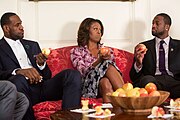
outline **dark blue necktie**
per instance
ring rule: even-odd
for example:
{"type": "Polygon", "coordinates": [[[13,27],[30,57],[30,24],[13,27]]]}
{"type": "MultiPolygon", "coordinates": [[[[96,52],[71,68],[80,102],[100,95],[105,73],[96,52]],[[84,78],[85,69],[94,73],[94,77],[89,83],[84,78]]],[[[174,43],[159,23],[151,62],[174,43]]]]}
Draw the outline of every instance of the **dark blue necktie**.
{"type": "Polygon", "coordinates": [[[165,66],[165,51],[163,47],[163,44],[166,42],[163,40],[160,41],[159,54],[159,71],[163,74],[161,75],[166,75],[167,73],[165,66]]]}

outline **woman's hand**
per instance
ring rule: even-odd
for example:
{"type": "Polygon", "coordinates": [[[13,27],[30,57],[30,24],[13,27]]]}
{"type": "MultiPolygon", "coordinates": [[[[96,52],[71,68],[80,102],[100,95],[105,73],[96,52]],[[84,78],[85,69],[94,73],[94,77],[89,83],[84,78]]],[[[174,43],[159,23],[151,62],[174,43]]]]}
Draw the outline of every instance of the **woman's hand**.
{"type": "Polygon", "coordinates": [[[106,54],[101,54],[100,52],[100,56],[103,60],[107,60],[111,58],[111,54],[109,50],[106,54]]]}
{"type": "Polygon", "coordinates": [[[111,58],[111,56],[110,49],[106,47],[101,47],[103,48],[100,48],[99,54],[101,58],[101,59],[106,60],[111,58]]]}

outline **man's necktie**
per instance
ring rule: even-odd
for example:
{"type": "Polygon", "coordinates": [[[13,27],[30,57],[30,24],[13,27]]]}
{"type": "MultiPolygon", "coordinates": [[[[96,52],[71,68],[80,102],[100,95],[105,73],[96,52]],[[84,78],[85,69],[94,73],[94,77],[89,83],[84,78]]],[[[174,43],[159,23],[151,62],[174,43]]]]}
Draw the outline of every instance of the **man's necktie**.
{"type": "Polygon", "coordinates": [[[159,70],[162,74],[163,75],[167,74],[167,72],[165,66],[165,51],[163,47],[164,42],[165,44],[164,40],[162,40],[160,41],[159,54],[159,70]]]}

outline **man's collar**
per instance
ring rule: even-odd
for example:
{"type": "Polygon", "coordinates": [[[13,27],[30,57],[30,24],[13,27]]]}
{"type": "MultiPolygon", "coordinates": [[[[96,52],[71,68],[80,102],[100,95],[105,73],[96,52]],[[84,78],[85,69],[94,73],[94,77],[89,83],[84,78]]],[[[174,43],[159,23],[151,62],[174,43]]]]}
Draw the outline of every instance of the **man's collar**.
{"type": "MultiPolygon", "coordinates": [[[[170,36],[166,37],[165,39],[163,39],[167,45],[168,45],[170,40],[170,36]]],[[[162,39],[161,39],[157,37],[155,37],[156,43],[159,43],[162,39]]]]}
{"type": "Polygon", "coordinates": [[[7,42],[9,45],[14,45],[15,43],[19,43],[21,41],[17,40],[13,40],[4,36],[4,38],[7,42]]]}

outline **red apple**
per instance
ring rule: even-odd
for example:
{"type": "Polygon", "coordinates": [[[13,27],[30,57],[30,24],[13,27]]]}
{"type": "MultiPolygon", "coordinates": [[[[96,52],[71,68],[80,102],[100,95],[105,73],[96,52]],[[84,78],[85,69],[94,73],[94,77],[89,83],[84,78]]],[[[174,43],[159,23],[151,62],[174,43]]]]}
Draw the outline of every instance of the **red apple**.
{"type": "Polygon", "coordinates": [[[139,90],[140,96],[148,96],[148,93],[146,89],[144,88],[140,88],[139,90]]]}
{"type": "Polygon", "coordinates": [[[133,89],[133,85],[130,83],[125,83],[122,87],[126,92],[133,89]]]}
{"type": "Polygon", "coordinates": [[[165,112],[164,109],[162,107],[158,107],[158,111],[161,117],[162,116],[166,113],[165,112]]]}
{"type": "Polygon", "coordinates": [[[160,92],[156,90],[157,91],[153,91],[148,95],[151,96],[160,96],[160,92]]]}
{"type": "Polygon", "coordinates": [[[103,55],[109,54],[107,53],[110,51],[108,47],[101,47],[100,49],[100,53],[103,55]]]}
{"type": "Polygon", "coordinates": [[[165,113],[165,112],[162,107],[160,107],[154,106],[151,111],[152,115],[156,117],[162,117],[165,113]]]}
{"type": "Polygon", "coordinates": [[[146,46],[143,44],[139,44],[138,43],[137,48],[139,51],[143,51],[147,50],[146,46]]]}
{"type": "Polygon", "coordinates": [[[149,96],[149,94],[145,94],[143,93],[139,95],[141,96],[139,97],[145,97],[149,96]]]}
{"type": "Polygon", "coordinates": [[[152,92],[157,90],[157,88],[155,84],[150,82],[151,83],[146,84],[145,89],[147,90],[148,94],[152,92]]]}

